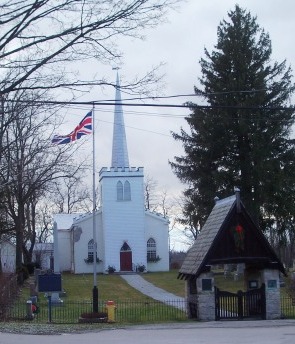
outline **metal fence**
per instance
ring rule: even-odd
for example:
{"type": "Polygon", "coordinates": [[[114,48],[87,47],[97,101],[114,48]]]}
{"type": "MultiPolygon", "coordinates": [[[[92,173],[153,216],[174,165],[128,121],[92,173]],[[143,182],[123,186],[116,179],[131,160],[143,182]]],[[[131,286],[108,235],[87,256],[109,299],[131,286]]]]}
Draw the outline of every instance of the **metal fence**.
{"type": "MultiPolygon", "coordinates": [[[[61,303],[55,303],[49,304],[46,299],[38,303],[32,318],[28,315],[28,302],[16,302],[8,307],[5,305],[0,305],[1,314],[0,321],[31,321],[39,323],[47,323],[49,322],[61,324],[69,324],[81,322],[98,322],[95,318],[86,320],[81,318],[81,314],[88,314],[92,312],[92,301],[73,302],[65,300],[61,303]]],[[[123,301],[115,301],[115,323],[135,323],[154,322],[183,321],[187,319],[186,308],[186,301],[167,301],[168,304],[158,301],[127,300],[123,301]]],[[[106,306],[106,302],[99,302],[99,312],[107,312],[106,306]]]]}
{"type": "Polygon", "coordinates": [[[288,295],[282,295],[281,298],[281,317],[284,318],[295,318],[295,298],[288,295]]]}
{"type": "MultiPolygon", "coordinates": [[[[92,301],[80,301],[74,302],[64,299],[62,303],[52,304],[50,308],[48,302],[45,297],[37,302],[37,308],[32,318],[28,317],[28,303],[25,301],[17,301],[12,304],[0,303],[0,321],[30,321],[38,323],[46,323],[50,322],[58,324],[71,324],[81,322],[97,322],[96,318],[81,321],[81,314],[88,314],[92,312],[92,301]]],[[[115,300],[115,322],[124,324],[133,323],[156,323],[163,322],[184,321],[188,319],[187,310],[187,301],[166,301],[166,303],[158,301],[126,300],[115,300]]],[[[285,295],[281,297],[281,314],[282,318],[295,318],[295,300],[289,296],[285,295]]],[[[107,312],[106,303],[101,301],[99,304],[99,312],[107,312]]],[[[193,314],[189,312],[197,317],[196,310],[193,314]]]]}
{"type": "Polygon", "coordinates": [[[0,306],[1,304],[0,311],[0,320],[6,314],[8,309],[9,309],[11,304],[16,300],[19,288],[18,288],[16,275],[6,274],[1,274],[0,277],[0,306]]]}

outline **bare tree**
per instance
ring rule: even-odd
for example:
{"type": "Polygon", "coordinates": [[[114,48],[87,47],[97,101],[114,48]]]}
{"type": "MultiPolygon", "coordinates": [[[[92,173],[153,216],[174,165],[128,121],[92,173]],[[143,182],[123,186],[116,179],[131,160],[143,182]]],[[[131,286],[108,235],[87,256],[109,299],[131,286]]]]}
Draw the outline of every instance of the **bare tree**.
{"type": "Polygon", "coordinates": [[[147,174],[145,181],[144,181],[145,201],[145,208],[149,210],[153,211],[157,206],[156,188],[158,184],[158,182],[148,175],[147,174]]]}
{"type": "Polygon", "coordinates": [[[57,180],[53,183],[53,187],[51,189],[51,194],[55,196],[52,200],[58,213],[90,212],[93,208],[91,192],[89,190],[89,185],[87,186],[83,181],[83,173],[85,177],[85,172],[81,169],[73,176],[57,180]]]}
{"type": "MultiPolygon", "coordinates": [[[[28,88],[33,89],[66,88],[76,89],[88,85],[98,85],[109,84],[104,78],[88,80],[82,80],[71,70],[76,62],[94,59],[103,63],[119,62],[122,55],[117,46],[118,38],[122,36],[142,37],[143,28],[155,27],[165,15],[167,10],[181,0],[54,0],[26,0],[21,2],[17,0],[12,0],[0,5],[0,21],[1,25],[0,44],[0,68],[2,75],[0,82],[0,90],[2,95],[21,89],[28,88]],[[67,71],[72,73],[65,73],[65,63],[67,63],[67,71]],[[23,82],[29,80],[29,84],[23,82]]],[[[154,80],[154,75],[152,71],[141,80],[136,80],[128,87],[133,90],[140,84],[148,84],[154,80]]]]}
{"type": "Polygon", "coordinates": [[[79,167],[75,165],[71,156],[73,152],[73,146],[59,147],[52,147],[47,136],[43,134],[52,124],[53,118],[50,109],[34,104],[35,98],[42,99],[42,95],[22,91],[18,93],[19,99],[26,99],[26,105],[15,98],[15,102],[7,102],[5,105],[6,110],[3,115],[7,116],[11,113],[15,114],[14,119],[7,129],[3,141],[3,147],[10,147],[2,151],[0,176],[5,194],[4,202],[8,212],[14,224],[16,247],[16,268],[19,269],[22,263],[22,253],[29,262],[36,238],[35,212],[37,203],[43,192],[53,180],[66,176],[72,176],[79,167]],[[30,239],[30,246],[28,249],[27,242],[30,239]]]}
{"type": "Polygon", "coordinates": [[[145,208],[151,211],[157,212],[166,217],[172,212],[175,205],[175,201],[171,197],[170,198],[166,189],[161,190],[157,189],[158,183],[154,178],[148,175],[145,180],[144,184],[145,198],[145,208]]]}
{"type": "Polygon", "coordinates": [[[48,241],[50,237],[51,239],[53,232],[52,219],[53,207],[52,205],[42,199],[38,204],[37,206],[36,217],[36,221],[38,225],[36,231],[37,235],[36,242],[41,243],[49,242],[48,241]]]}
{"type": "Polygon", "coordinates": [[[174,226],[178,231],[182,233],[184,238],[184,242],[183,243],[190,246],[196,239],[200,231],[200,228],[196,228],[194,225],[193,219],[184,215],[184,204],[186,204],[186,200],[182,197],[177,198],[179,199],[175,199],[175,208],[173,209],[176,209],[174,219],[174,226]]]}

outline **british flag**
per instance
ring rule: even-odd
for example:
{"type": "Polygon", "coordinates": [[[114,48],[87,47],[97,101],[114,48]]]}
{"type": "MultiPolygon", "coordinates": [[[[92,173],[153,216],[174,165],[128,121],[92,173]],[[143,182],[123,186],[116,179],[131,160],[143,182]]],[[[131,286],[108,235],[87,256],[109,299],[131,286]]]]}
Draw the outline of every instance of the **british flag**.
{"type": "Polygon", "coordinates": [[[92,111],[91,111],[86,114],[86,115],[81,121],[79,124],[70,134],[66,135],[54,135],[52,139],[52,143],[55,144],[66,144],[77,140],[81,138],[82,136],[87,135],[92,133],[92,111]]]}

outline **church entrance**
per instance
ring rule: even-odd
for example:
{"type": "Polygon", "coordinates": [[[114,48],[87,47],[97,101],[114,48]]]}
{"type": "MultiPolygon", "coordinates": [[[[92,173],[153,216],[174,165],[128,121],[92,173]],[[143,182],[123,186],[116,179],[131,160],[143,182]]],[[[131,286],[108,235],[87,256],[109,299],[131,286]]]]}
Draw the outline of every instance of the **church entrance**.
{"type": "Polygon", "coordinates": [[[120,271],[133,271],[132,268],[132,253],[131,249],[127,243],[125,241],[122,247],[121,246],[120,255],[120,271]]]}

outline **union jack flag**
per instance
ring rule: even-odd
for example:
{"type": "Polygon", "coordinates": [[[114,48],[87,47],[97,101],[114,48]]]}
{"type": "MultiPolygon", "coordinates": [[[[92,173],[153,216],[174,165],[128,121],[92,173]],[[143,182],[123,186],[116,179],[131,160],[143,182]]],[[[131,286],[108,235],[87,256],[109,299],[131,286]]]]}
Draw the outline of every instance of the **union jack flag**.
{"type": "Polygon", "coordinates": [[[77,140],[81,138],[82,136],[87,135],[92,133],[92,111],[86,114],[86,115],[71,133],[67,135],[54,135],[52,139],[52,143],[55,144],[66,144],[77,140]]]}

